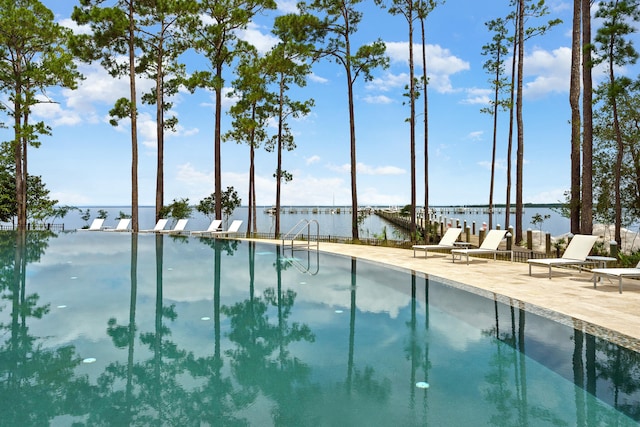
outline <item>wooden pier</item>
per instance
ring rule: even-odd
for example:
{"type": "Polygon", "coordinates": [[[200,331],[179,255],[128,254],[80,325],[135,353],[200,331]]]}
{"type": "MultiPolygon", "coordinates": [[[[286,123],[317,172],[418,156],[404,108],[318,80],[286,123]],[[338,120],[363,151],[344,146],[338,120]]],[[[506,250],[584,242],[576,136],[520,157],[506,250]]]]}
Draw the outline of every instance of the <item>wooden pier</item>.
{"type": "MultiPolygon", "coordinates": [[[[349,207],[295,207],[280,207],[280,214],[351,214],[353,210],[349,207]]],[[[263,213],[267,214],[274,215],[276,210],[275,206],[270,208],[265,208],[263,213]]]]}

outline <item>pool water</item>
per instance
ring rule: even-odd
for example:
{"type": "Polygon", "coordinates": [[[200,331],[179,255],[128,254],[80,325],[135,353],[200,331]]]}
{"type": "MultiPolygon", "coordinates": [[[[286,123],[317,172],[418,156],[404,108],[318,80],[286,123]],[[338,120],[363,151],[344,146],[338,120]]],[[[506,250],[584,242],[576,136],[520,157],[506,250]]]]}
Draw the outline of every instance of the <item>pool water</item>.
{"type": "Polygon", "coordinates": [[[0,233],[1,299],[0,312],[0,425],[23,426],[39,425],[322,426],[393,426],[636,425],[640,418],[640,355],[572,326],[571,318],[556,322],[519,304],[466,291],[466,287],[437,278],[354,259],[322,253],[289,250],[268,244],[198,238],[95,232],[75,232],[55,234],[28,233],[25,246],[17,233],[0,233]]]}

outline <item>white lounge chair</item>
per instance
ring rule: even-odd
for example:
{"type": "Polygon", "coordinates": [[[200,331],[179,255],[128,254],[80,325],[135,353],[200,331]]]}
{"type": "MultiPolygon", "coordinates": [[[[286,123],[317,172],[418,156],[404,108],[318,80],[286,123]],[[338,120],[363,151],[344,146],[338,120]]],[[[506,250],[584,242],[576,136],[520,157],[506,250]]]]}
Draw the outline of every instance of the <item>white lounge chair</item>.
{"type": "Polygon", "coordinates": [[[242,220],[234,220],[226,231],[219,231],[208,233],[212,237],[216,237],[227,236],[227,237],[231,234],[237,234],[239,231],[239,229],[243,222],[242,220]]]}
{"type": "Polygon", "coordinates": [[[93,220],[91,225],[87,228],[82,228],[77,230],[86,231],[98,231],[102,230],[102,227],[105,220],[104,218],[97,218],[93,220]]]}
{"type": "Polygon", "coordinates": [[[466,256],[466,263],[469,264],[469,259],[470,255],[487,254],[493,254],[495,260],[498,253],[510,253],[512,261],[513,259],[513,252],[509,250],[499,250],[498,248],[503,238],[504,238],[508,230],[490,230],[483,241],[479,248],[475,248],[455,249],[451,250],[452,259],[455,263],[456,257],[461,261],[463,255],[466,256]]]}
{"type": "Polygon", "coordinates": [[[613,278],[617,277],[618,281],[619,293],[622,293],[622,282],[623,278],[640,278],[640,263],[639,261],[635,268],[599,268],[591,270],[593,274],[593,279],[594,289],[596,286],[596,281],[602,277],[613,278]]]}
{"type": "Polygon", "coordinates": [[[122,232],[129,231],[129,227],[131,220],[130,218],[121,218],[115,228],[104,228],[103,231],[114,232],[122,232]]]}
{"type": "Polygon", "coordinates": [[[448,228],[445,233],[437,244],[422,245],[413,245],[414,259],[416,255],[416,250],[424,250],[425,254],[424,256],[426,259],[428,250],[447,250],[455,248],[454,243],[462,232],[462,228],[448,228]]]}
{"type": "Polygon", "coordinates": [[[152,229],[139,230],[139,233],[154,233],[159,232],[164,229],[164,228],[168,222],[168,219],[159,219],[156,224],[154,228],[152,229]]]}
{"type": "Polygon", "coordinates": [[[544,266],[548,267],[548,278],[551,279],[551,269],[555,266],[563,266],[576,265],[580,266],[586,264],[593,264],[593,261],[586,260],[590,252],[598,238],[598,236],[588,235],[575,235],[571,240],[561,258],[556,258],[528,259],[529,267],[529,275],[531,275],[531,269],[532,265],[544,266]]]}
{"type": "Polygon", "coordinates": [[[191,231],[192,236],[193,235],[205,235],[214,232],[218,231],[222,222],[222,220],[213,220],[210,224],[208,228],[205,230],[191,231]]]}
{"type": "Polygon", "coordinates": [[[179,219],[173,229],[167,230],[160,230],[160,233],[167,234],[176,234],[189,233],[185,229],[188,219],[179,219]]]}

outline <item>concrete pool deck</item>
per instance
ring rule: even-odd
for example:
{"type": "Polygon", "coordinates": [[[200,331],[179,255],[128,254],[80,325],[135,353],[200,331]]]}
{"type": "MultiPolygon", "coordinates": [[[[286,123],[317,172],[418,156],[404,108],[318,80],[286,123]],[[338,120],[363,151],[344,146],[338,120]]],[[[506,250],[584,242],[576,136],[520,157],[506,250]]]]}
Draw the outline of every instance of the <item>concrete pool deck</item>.
{"type": "MultiPolygon", "coordinates": [[[[556,312],[606,329],[623,336],[607,338],[640,352],[640,281],[626,279],[623,283],[623,293],[619,294],[617,280],[603,279],[594,290],[591,272],[585,270],[553,268],[552,279],[548,279],[548,268],[532,266],[532,276],[529,276],[529,267],[526,263],[503,261],[484,258],[471,258],[469,265],[464,262],[453,263],[450,254],[430,252],[427,260],[419,251],[414,258],[412,249],[320,242],[319,246],[320,252],[328,252],[385,264],[419,272],[457,282],[556,312]]],[[[269,240],[269,242],[281,245],[281,241],[269,240]]]]}

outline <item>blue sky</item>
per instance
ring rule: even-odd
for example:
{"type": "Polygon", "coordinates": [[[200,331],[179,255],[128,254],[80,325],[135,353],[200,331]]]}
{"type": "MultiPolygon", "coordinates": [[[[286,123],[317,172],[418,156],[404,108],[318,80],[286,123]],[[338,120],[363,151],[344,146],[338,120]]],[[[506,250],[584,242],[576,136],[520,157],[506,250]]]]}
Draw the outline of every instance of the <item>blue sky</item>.
{"type": "MultiPolygon", "coordinates": [[[[427,21],[427,68],[430,75],[429,102],[430,205],[488,203],[489,192],[492,131],[492,117],[479,111],[486,106],[490,92],[481,49],[491,39],[484,22],[508,14],[508,1],[449,0],[430,15],[427,21]]],[[[48,95],[59,103],[39,107],[33,114],[53,127],[53,136],[43,138],[42,146],[29,152],[30,173],[42,176],[53,198],[70,205],[130,205],[131,146],[127,123],[115,128],[108,124],[108,112],[117,98],[128,96],[128,80],[114,80],[97,64],[79,66],[86,78],[75,91],[52,89],[48,95]]],[[[358,81],[355,90],[359,205],[403,205],[410,202],[410,166],[408,110],[403,94],[408,78],[408,33],[406,21],[374,6],[371,0],[360,3],[364,16],[354,40],[355,47],[379,38],[386,43],[391,66],[386,70],[375,70],[373,82],[358,81]]],[[[563,199],[563,192],[569,188],[570,114],[568,98],[572,1],[548,0],[550,17],[565,21],[545,35],[527,41],[525,57],[524,126],[525,137],[524,202],[556,202],[563,199]]],[[[324,62],[316,64],[305,88],[294,93],[300,99],[314,98],[316,105],[309,116],[291,123],[298,148],[283,155],[283,168],[293,174],[293,181],[283,186],[282,205],[350,205],[349,142],[346,85],[343,71],[336,63],[324,62]]],[[[165,144],[165,204],[176,198],[186,198],[195,203],[213,192],[213,142],[214,122],[213,93],[200,90],[193,94],[185,91],[175,97],[173,112],[179,119],[178,132],[168,135],[165,144]]],[[[153,107],[142,106],[139,121],[139,204],[154,205],[156,170],[155,120],[153,107]]],[[[226,141],[222,148],[222,189],[232,185],[247,204],[249,147],[226,141]]],[[[256,157],[257,204],[274,205],[276,155],[260,149],[256,157]]],[[[494,203],[505,202],[507,113],[500,114],[494,203]]],[[[265,51],[275,42],[270,32],[270,16],[262,16],[240,35],[265,51]]],[[[61,24],[76,28],[69,17],[75,1],[45,0],[61,24]]],[[[423,132],[420,125],[417,134],[417,201],[422,205],[424,160],[423,132]]],[[[278,14],[292,11],[295,1],[278,1],[278,14]]],[[[227,110],[233,99],[225,99],[223,132],[229,129],[227,110]]],[[[192,55],[188,60],[188,68],[193,71],[201,59],[192,55]]],[[[619,71],[635,78],[640,70],[636,67],[619,71]]],[[[150,82],[139,79],[140,92],[153,86],[150,82]]],[[[599,68],[594,74],[597,84],[604,76],[599,68]]],[[[226,86],[233,80],[231,69],[227,69],[226,86]]],[[[635,34],[635,47],[640,49],[640,38],[635,34]]],[[[414,42],[419,42],[419,33],[415,33],[414,42]]]]}

